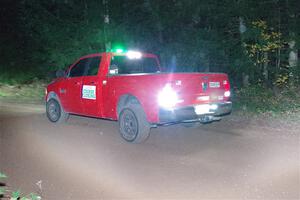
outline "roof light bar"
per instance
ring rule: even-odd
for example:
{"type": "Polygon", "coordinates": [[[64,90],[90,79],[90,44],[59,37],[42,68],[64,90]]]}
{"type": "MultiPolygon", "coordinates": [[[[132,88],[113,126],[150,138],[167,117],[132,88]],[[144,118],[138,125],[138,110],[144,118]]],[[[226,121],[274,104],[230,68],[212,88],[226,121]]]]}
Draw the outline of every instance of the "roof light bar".
{"type": "Polygon", "coordinates": [[[128,51],[126,54],[126,56],[130,59],[140,59],[142,57],[142,53],[137,51],[128,51]]]}

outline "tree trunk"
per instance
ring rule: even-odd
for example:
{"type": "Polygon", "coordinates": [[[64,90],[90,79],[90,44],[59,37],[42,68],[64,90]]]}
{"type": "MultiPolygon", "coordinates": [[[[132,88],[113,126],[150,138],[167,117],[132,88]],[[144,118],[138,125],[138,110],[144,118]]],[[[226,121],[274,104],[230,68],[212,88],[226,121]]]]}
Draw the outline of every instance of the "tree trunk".
{"type": "MultiPolygon", "coordinates": [[[[247,29],[245,25],[244,21],[242,17],[239,17],[239,30],[241,38],[241,42],[243,45],[243,35],[246,31],[247,29]]],[[[242,82],[244,87],[250,86],[249,85],[249,75],[244,72],[242,74],[242,82]]]]}
{"type": "Polygon", "coordinates": [[[242,73],[243,85],[245,87],[249,86],[249,75],[245,74],[247,73],[242,73]]]}
{"type": "Polygon", "coordinates": [[[296,42],[294,41],[295,40],[289,42],[290,53],[289,51],[289,57],[288,62],[289,60],[289,66],[292,67],[296,67],[298,63],[298,53],[296,48],[295,50],[296,42]]]}
{"type": "Polygon", "coordinates": [[[104,11],[104,28],[103,28],[105,44],[105,48],[106,52],[110,51],[111,49],[111,42],[108,36],[108,30],[110,21],[109,14],[108,6],[108,2],[107,0],[103,0],[102,3],[103,3],[104,11]]]}
{"type": "Polygon", "coordinates": [[[145,6],[152,15],[154,17],[155,23],[154,21],[157,30],[158,36],[158,40],[160,44],[163,44],[163,26],[161,22],[159,14],[157,10],[158,9],[153,8],[153,6],[151,4],[150,0],[145,0],[145,6]]]}
{"type": "Polygon", "coordinates": [[[267,85],[269,80],[268,65],[268,53],[266,52],[265,51],[263,55],[265,62],[264,60],[263,67],[263,73],[265,84],[267,85]]]}
{"type": "Polygon", "coordinates": [[[89,24],[88,15],[88,6],[86,0],[84,0],[84,16],[86,20],[86,24],[88,25],[89,24]]]}
{"type": "MultiPolygon", "coordinates": [[[[289,56],[288,60],[289,66],[291,72],[295,71],[297,66],[298,66],[298,50],[296,48],[296,44],[295,40],[293,40],[289,42],[289,47],[290,51],[289,52],[289,56]]],[[[290,76],[290,81],[291,85],[293,85],[295,81],[294,78],[295,80],[295,74],[292,74],[291,78],[290,76]]]]}

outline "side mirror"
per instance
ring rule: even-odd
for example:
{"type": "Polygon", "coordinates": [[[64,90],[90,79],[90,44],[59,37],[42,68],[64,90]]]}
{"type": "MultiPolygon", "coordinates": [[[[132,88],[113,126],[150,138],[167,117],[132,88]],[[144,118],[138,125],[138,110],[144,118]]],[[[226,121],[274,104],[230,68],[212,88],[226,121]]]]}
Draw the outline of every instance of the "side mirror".
{"type": "Polygon", "coordinates": [[[57,70],[56,72],[56,76],[57,78],[64,77],[65,77],[65,71],[61,70],[57,70]]]}

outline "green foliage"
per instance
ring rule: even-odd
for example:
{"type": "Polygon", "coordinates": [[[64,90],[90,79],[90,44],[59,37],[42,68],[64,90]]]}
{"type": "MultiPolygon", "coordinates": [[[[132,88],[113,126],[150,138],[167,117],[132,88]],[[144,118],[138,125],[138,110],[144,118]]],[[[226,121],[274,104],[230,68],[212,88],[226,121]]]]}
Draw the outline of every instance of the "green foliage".
{"type": "Polygon", "coordinates": [[[248,112],[257,113],[270,113],[274,114],[278,113],[293,112],[300,111],[300,92],[299,88],[292,88],[281,90],[276,91],[276,92],[264,87],[259,85],[257,85],[244,88],[235,91],[233,98],[233,104],[235,110],[243,110],[248,112]]]}
{"type": "Polygon", "coordinates": [[[2,194],[3,195],[4,195],[6,191],[4,188],[0,188],[0,198],[2,194]]]}
{"type": "Polygon", "coordinates": [[[275,79],[275,85],[280,87],[288,85],[289,76],[288,74],[282,75],[284,74],[279,74],[277,77],[276,81],[275,79]]]}
{"type": "Polygon", "coordinates": [[[20,192],[18,189],[17,191],[13,191],[11,195],[12,200],[13,199],[17,199],[20,198],[20,192]]]}
{"type": "MultiPolygon", "coordinates": [[[[10,194],[8,190],[4,188],[6,186],[0,186],[0,200],[3,196],[4,197],[11,200],[41,200],[41,197],[38,195],[34,193],[30,193],[29,195],[22,195],[20,191],[21,190],[13,191],[10,194]]],[[[8,177],[4,174],[0,172],[0,179],[4,179],[8,177]]]]}
{"type": "Polygon", "coordinates": [[[6,178],[8,177],[4,174],[0,172],[0,179],[6,178]]]}
{"type": "Polygon", "coordinates": [[[246,49],[246,53],[249,57],[249,58],[253,60],[253,64],[256,66],[259,66],[266,63],[270,62],[269,58],[264,57],[264,53],[269,53],[274,52],[282,48],[284,43],[282,40],[281,35],[283,35],[279,32],[276,32],[267,26],[267,22],[260,20],[252,22],[252,30],[248,31],[251,36],[247,36],[252,40],[254,39],[254,41],[244,42],[243,46],[244,45],[246,49]]]}
{"type": "Polygon", "coordinates": [[[228,73],[235,85],[241,87],[243,73],[249,75],[251,83],[256,83],[258,79],[263,79],[262,65],[268,64],[269,80],[269,88],[274,85],[285,86],[299,80],[299,67],[287,68],[289,50],[285,42],[295,40],[297,49],[299,49],[300,40],[299,36],[300,31],[299,8],[297,0],[282,1],[274,0],[253,1],[243,0],[238,1],[222,0],[207,1],[203,0],[193,0],[189,1],[181,0],[167,0],[163,1],[155,0],[131,1],[109,0],[106,8],[100,0],[80,1],[76,0],[56,1],[24,0],[20,1],[12,1],[11,9],[3,15],[13,17],[13,23],[6,26],[15,31],[11,32],[7,31],[5,39],[1,38],[0,52],[3,58],[0,62],[0,82],[12,83],[21,83],[26,82],[34,77],[45,78],[49,71],[64,68],[81,56],[86,54],[105,51],[105,41],[109,40],[112,44],[121,44],[121,46],[159,54],[164,68],[176,71],[215,71],[228,73]],[[244,19],[246,32],[242,35],[239,30],[240,18],[244,19]],[[104,24],[104,14],[109,14],[109,24],[104,24]],[[288,80],[284,79],[288,76],[288,80]]]}

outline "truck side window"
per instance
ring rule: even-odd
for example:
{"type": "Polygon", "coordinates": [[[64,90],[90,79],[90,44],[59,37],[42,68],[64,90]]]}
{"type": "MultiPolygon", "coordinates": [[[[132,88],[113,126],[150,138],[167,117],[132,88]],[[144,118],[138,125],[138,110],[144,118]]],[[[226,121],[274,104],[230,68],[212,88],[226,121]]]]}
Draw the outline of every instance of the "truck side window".
{"type": "Polygon", "coordinates": [[[79,77],[84,75],[86,66],[88,62],[88,59],[83,59],[79,61],[76,65],[71,68],[69,75],[69,77],[79,77]]]}
{"type": "Polygon", "coordinates": [[[159,69],[157,61],[153,58],[149,57],[143,57],[139,59],[130,59],[125,56],[115,56],[111,58],[110,74],[130,74],[149,73],[155,73],[159,72],[159,69]],[[115,68],[117,69],[117,73],[115,73],[115,68]],[[113,66],[117,66],[117,68],[115,67],[113,66]]]}
{"type": "Polygon", "coordinates": [[[99,65],[101,61],[101,57],[99,56],[95,57],[93,57],[89,59],[88,69],[87,74],[87,76],[96,76],[98,74],[99,66],[99,65]]]}

